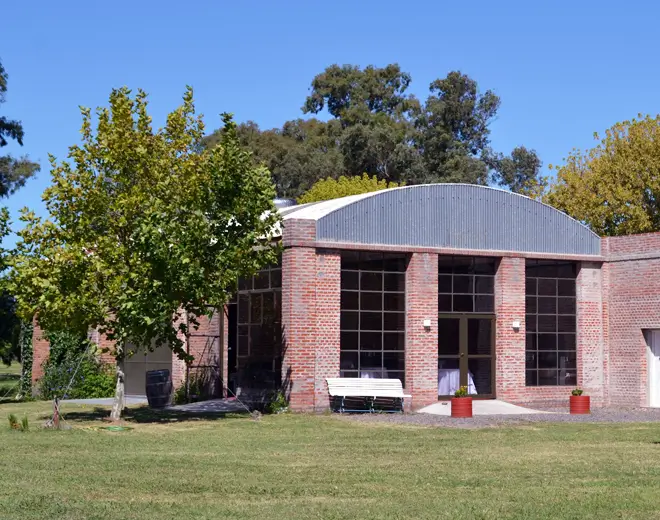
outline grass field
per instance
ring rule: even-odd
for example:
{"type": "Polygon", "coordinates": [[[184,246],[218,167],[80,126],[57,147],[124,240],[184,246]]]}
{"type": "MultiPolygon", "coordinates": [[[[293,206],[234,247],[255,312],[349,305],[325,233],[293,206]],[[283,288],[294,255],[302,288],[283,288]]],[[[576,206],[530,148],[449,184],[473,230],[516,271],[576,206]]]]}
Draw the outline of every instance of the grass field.
{"type": "Polygon", "coordinates": [[[90,409],[67,405],[69,431],[39,430],[49,408],[49,403],[0,404],[2,460],[0,476],[0,517],[23,519],[63,518],[72,519],[209,519],[226,518],[267,519],[498,518],[658,518],[660,514],[660,426],[654,424],[601,425],[554,424],[475,430],[445,429],[360,423],[339,417],[291,415],[265,416],[259,422],[246,417],[187,420],[135,412],[131,432],[111,433],[97,429],[104,424],[90,409]],[[32,430],[26,433],[8,431],[6,416],[11,412],[29,415],[32,430]]]}

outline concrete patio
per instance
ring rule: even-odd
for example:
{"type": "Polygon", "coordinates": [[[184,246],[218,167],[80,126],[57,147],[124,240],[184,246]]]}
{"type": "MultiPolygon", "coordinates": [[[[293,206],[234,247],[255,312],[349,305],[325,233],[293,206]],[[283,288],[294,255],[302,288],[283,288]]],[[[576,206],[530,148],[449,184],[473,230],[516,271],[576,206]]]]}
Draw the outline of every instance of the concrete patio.
{"type": "MultiPolygon", "coordinates": [[[[551,412],[532,409],[523,407],[499,400],[483,399],[485,400],[473,400],[473,415],[518,415],[541,414],[551,414],[557,412],[551,412]]],[[[417,411],[423,413],[435,415],[451,416],[451,406],[449,401],[440,401],[417,411]]]]}

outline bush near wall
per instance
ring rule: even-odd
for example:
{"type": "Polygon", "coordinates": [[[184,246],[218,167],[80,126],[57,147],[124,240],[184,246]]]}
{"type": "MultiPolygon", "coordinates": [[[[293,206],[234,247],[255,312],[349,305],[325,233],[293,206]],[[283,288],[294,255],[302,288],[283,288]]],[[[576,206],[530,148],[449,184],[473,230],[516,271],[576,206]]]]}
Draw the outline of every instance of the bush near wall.
{"type": "Polygon", "coordinates": [[[50,346],[49,358],[43,364],[44,374],[39,381],[40,396],[44,399],[62,398],[77,399],[112,397],[115,390],[116,374],[113,366],[100,362],[97,355],[95,346],[84,336],[69,331],[46,333],[50,346]]]}

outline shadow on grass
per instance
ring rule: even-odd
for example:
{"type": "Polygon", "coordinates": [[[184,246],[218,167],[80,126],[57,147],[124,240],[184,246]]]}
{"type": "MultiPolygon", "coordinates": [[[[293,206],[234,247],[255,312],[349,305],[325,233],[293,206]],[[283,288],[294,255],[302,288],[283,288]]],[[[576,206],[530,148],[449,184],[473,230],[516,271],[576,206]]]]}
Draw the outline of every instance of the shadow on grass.
{"type": "MultiPolygon", "coordinates": [[[[243,418],[251,417],[248,413],[233,412],[191,411],[187,411],[163,409],[159,410],[150,408],[146,406],[127,408],[122,415],[122,421],[143,424],[157,424],[185,422],[243,418]]],[[[108,408],[96,407],[91,410],[81,411],[68,411],[63,407],[62,414],[66,421],[72,422],[77,421],[107,421],[109,417],[110,412],[108,408]]]]}

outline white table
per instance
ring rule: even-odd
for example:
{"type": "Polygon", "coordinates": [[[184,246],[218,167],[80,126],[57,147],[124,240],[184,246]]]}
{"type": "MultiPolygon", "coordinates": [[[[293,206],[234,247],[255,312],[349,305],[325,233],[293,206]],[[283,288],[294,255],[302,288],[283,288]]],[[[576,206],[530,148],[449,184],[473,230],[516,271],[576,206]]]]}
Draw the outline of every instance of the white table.
{"type": "MultiPolygon", "coordinates": [[[[455,391],[459,389],[460,385],[460,369],[438,369],[438,396],[446,396],[448,395],[453,396],[455,391]]],[[[473,395],[477,395],[476,387],[475,387],[472,374],[468,371],[468,394],[473,395]]]]}

